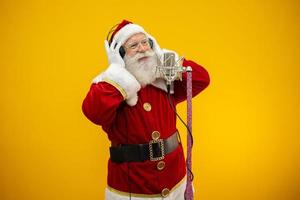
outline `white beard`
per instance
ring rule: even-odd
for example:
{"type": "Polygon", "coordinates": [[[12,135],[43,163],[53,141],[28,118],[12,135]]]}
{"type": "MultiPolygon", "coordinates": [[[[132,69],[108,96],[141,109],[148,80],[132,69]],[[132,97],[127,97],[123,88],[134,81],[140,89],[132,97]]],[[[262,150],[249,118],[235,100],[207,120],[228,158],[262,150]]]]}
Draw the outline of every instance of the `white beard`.
{"type": "Polygon", "coordinates": [[[156,67],[158,63],[157,57],[154,51],[150,50],[144,53],[137,53],[136,55],[132,56],[125,55],[124,60],[126,69],[134,76],[141,85],[143,87],[144,87],[148,84],[152,83],[156,78],[156,67]],[[146,60],[138,60],[144,57],[148,57],[144,59],[146,60]]]}

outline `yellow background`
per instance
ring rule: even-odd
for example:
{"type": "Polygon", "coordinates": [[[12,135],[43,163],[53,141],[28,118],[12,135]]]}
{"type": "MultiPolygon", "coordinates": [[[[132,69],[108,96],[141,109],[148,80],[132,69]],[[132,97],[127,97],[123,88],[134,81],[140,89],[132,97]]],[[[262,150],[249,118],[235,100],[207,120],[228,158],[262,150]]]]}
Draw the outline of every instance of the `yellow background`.
{"type": "MultiPolygon", "coordinates": [[[[81,103],[87,92],[92,78],[106,68],[107,62],[103,42],[109,29],[124,18],[141,25],[157,39],[161,47],[173,50],[202,64],[209,71],[211,78],[211,86],[193,100],[193,128],[194,134],[193,167],[197,200],[300,200],[300,180],[299,141],[300,137],[299,74],[300,28],[299,1],[289,0],[193,1],[189,0],[179,1],[161,0],[145,1],[82,1],[60,0],[44,1],[40,0],[14,1],[2,0],[0,4],[1,27],[0,32],[0,89],[1,93],[0,104],[1,121],[0,130],[0,200],[103,200],[103,191],[106,185],[106,166],[109,144],[101,129],[87,120],[81,112],[81,103]]],[[[181,116],[185,117],[186,104],[178,106],[181,116]]],[[[183,139],[186,134],[182,125],[178,123],[183,139]]]]}

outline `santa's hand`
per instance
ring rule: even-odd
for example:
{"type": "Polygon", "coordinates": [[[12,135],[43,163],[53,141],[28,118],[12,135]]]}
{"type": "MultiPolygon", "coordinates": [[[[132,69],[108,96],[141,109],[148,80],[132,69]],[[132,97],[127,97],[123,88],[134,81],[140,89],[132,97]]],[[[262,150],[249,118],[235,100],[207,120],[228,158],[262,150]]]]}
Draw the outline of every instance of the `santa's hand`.
{"type": "Polygon", "coordinates": [[[121,48],[121,43],[116,43],[114,39],[110,45],[109,44],[107,40],[105,40],[104,43],[105,48],[108,58],[108,62],[109,60],[110,65],[113,64],[118,65],[120,67],[125,67],[125,65],[124,61],[121,56],[119,52],[120,46],[121,48]]]}
{"type": "Polygon", "coordinates": [[[137,92],[140,90],[141,86],[140,84],[132,74],[125,68],[125,64],[123,59],[122,58],[119,53],[119,49],[120,49],[122,43],[120,43],[116,44],[113,40],[110,46],[107,40],[105,40],[105,49],[108,57],[109,63],[109,65],[107,69],[102,73],[97,76],[97,77],[93,79],[93,83],[97,84],[100,82],[106,82],[111,84],[122,94],[128,105],[132,106],[136,105],[136,104],[138,100],[137,92]]]}

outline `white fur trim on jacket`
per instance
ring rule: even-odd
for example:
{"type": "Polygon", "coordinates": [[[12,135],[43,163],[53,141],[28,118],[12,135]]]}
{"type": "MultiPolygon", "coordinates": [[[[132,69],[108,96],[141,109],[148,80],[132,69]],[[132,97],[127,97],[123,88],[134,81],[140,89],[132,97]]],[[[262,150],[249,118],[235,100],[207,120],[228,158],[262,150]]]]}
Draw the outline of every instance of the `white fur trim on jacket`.
{"type": "Polygon", "coordinates": [[[114,64],[111,64],[106,71],[102,73],[95,78],[93,79],[93,83],[103,82],[107,82],[109,83],[114,82],[117,84],[111,84],[114,86],[120,91],[123,96],[123,90],[127,94],[123,97],[125,98],[128,105],[132,106],[136,105],[136,104],[138,100],[137,92],[139,91],[141,87],[139,83],[132,74],[131,74],[124,68],[114,64]],[[120,88],[116,87],[116,85],[120,86],[120,88]],[[105,81],[107,79],[110,81],[105,81]]]}
{"type": "MultiPolygon", "coordinates": [[[[163,200],[161,199],[168,200],[183,200],[186,187],[186,178],[176,189],[172,190],[171,191],[167,197],[163,198],[158,194],[157,197],[147,197],[147,195],[140,195],[136,196],[135,194],[132,194],[130,199],[133,200],[163,200]],[[146,196],[144,197],[138,197],[140,196],[146,196]]],[[[106,188],[105,191],[105,200],[120,200],[129,199],[129,197],[128,193],[122,194],[112,191],[108,188],[106,188]]],[[[149,196],[151,196],[150,194],[149,196]]]]}

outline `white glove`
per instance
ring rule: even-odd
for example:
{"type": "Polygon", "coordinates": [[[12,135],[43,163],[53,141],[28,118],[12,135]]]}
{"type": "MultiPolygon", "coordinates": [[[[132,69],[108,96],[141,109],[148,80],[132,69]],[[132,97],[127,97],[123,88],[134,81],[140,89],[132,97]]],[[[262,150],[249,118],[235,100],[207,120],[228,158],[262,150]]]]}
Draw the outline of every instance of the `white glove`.
{"type": "Polygon", "coordinates": [[[105,45],[105,49],[108,57],[109,64],[110,63],[108,68],[102,73],[95,78],[94,77],[93,83],[98,83],[106,80],[110,83],[114,83],[115,84],[111,84],[116,87],[121,93],[129,106],[135,106],[138,100],[137,92],[139,91],[141,87],[139,83],[131,73],[129,73],[125,67],[125,63],[120,54],[119,55],[119,50],[121,46],[121,43],[118,43],[115,48],[115,41],[112,41],[110,47],[107,40],[104,41],[105,45]]]}
{"type": "Polygon", "coordinates": [[[179,59],[179,58],[178,54],[174,51],[166,49],[161,49],[156,40],[153,36],[149,35],[148,36],[153,42],[153,48],[152,48],[153,50],[156,54],[158,58],[161,63],[159,64],[163,64],[163,58],[164,60],[163,56],[164,58],[163,54],[166,53],[167,53],[171,52],[175,54],[175,61],[176,63],[179,59]]]}
{"type": "Polygon", "coordinates": [[[110,46],[107,40],[105,40],[104,43],[105,48],[108,58],[109,63],[110,65],[113,64],[118,65],[120,67],[125,67],[125,63],[121,56],[119,52],[120,46],[121,48],[121,43],[116,44],[115,40],[113,40],[110,46]]]}

